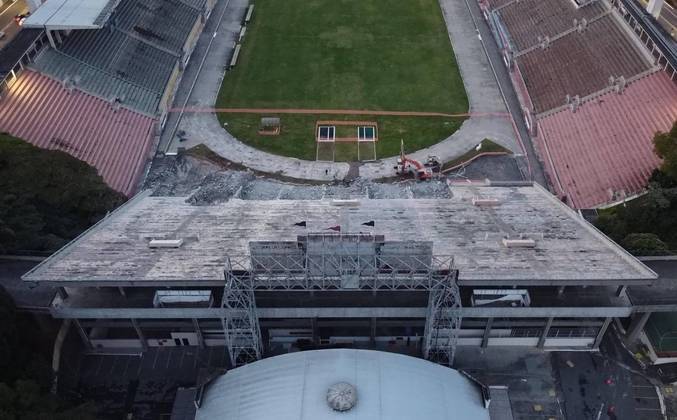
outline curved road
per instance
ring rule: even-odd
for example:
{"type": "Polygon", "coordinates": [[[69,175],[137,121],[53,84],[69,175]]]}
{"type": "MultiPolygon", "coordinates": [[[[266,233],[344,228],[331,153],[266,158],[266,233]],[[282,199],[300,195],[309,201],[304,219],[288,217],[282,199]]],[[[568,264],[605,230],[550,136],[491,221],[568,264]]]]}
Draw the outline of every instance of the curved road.
{"type": "MultiPolygon", "coordinates": [[[[183,105],[175,112],[170,114],[160,142],[160,151],[175,151],[180,147],[189,147],[203,143],[222,157],[259,171],[300,179],[328,181],[347,178],[351,166],[347,163],[315,162],[274,155],[253,148],[235,139],[220,124],[215,114],[208,110],[213,109],[224,73],[224,65],[228,60],[240,29],[240,23],[247,7],[247,0],[221,0],[215,8],[197,45],[175,97],[175,103],[183,105]],[[186,110],[207,108],[208,112],[182,112],[185,105],[186,110]]],[[[511,99],[517,100],[506,76],[508,90],[500,71],[506,69],[493,63],[502,62],[492,38],[483,32],[488,30],[485,23],[476,19],[472,0],[440,0],[450,37],[468,96],[471,114],[483,114],[481,118],[470,118],[450,137],[435,145],[412,154],[413,158],[423,160],[430,155],[438,156],[443,161],[452,160],[473,148],[484,138],[491,138],[519,155],[525,150],[532,170],[536,168],[530,141],[523,147],[516,135],[516,129],[524,136],[526,129],[519,114],[514,122],[504,115],[519,113],[519,107],[511,103],[511,99]],[[484,44],[488,44],[486,54],[478,53],[485,48],[484,44]]],[[[359,176],[370,179],[392,176],[397,156],[363,164],[359,165],[359,176]]],[[[543,184],[542,172],[536,169],[533,174],[536,181],[543,184]]]]}

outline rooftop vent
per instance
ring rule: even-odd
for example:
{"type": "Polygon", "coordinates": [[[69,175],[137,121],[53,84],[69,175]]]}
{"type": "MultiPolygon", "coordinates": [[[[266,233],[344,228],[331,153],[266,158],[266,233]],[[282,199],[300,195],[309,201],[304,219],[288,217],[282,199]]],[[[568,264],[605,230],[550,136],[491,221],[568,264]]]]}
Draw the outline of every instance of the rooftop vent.
{"type": "Polygon", "coordinates": [[[335,411],[344,412],[353,408],[357,401],[357,394],[354,386],[346,382],[339,382],[329,387],[326,398],[329,406],[335,411]]]}
{"type": "Polygon", "coordinates": [[[181,247],[183,243],[183,239],[152,239],[148,244],[148,248],[177,248],[181,247]]]}
{"type": "Polygon", "coordinates": [[[472,199],[472,203],[474,206],[481,207],[492,207],[500,205],[500,201],[498,199],[494,198],[484,198],[476,197],[472,199]]]}
{"type": "Polygon", "coordinates": [[[527,239],[523,238],[519,239],[515,239],[503,238],[502,243],[507,248],[535,248],[536,244],[533,239],[527,239]]]}

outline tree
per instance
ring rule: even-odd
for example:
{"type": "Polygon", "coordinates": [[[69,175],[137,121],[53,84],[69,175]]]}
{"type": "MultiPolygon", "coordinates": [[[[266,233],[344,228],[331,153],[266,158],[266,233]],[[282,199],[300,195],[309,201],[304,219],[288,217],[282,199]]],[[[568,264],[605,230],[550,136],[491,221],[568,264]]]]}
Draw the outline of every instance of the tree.
{"type": "Polygon", "coordinates": [[[50,150],[42,150],[23,141],[0,133],[0,254],[19,251],[54,251],[79,234],[104,216],[107,212],[123,203],[126,197],[107,186],[94,168],[63,152],[50,150]]]}
{"type": "Polygon", "coordinates": [[[36,333],[39,329],[30,316],[17,313],[14,303],[8,293],[0,285],[0,420],[95,420],[94,407],[91,403],[69,402],[49,392],[52,376],[51,367],[49,363],[49,351],[44,351],[44,347],[36,344],[36,333]]]}
{"type": "Polygon", "coordinates": [[[661,172],[668,176],[677,182],[677,121],[674,122],[670,132],[658,132],[653,139],[655,152],[663,161],[661,167],[661,172]]]}

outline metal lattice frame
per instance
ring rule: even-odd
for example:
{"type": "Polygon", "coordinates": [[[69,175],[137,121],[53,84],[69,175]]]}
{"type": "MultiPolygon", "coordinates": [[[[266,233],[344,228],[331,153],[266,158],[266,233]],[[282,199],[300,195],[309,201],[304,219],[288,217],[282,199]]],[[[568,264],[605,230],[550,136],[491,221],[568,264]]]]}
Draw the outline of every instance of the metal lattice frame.
{"type": "Polygon", "coordinates": [[[255,361],[261,358],[262,350],[262,342],[253,289],[251,275],[239,275],[231,269],[230,261],[227,261],[225,273],[226,284],[224,290],[222,307],[231,310],[226,312],[226,316],[222,320],[226,345],[232,366],[237,366],[255,361]]]}
{"type": "Polygon", "coordinates": [[[259,290],[335,290],[348,288],[362,290],[432,290],[442,287],[451,273],[453,258],[449,256],[434,256],[428,261],[409,255],[399,255],[392,254],[385,256],[336,255],[306,256],[300,260],[290,260],[287,255],[258,257],[247,255],[229,257],[234,275],[252,277],[252,288],[259,290]]]}
{"type": "Polygon", "coordinates": [[[461,316],[460,312],[461,304],[459,289],[455,280],[455,276],[448,276],[445,285],[430,291],[424,336],[423,348],[424,358],[439,363],[451,366],[453,362],[461,323],[461,316]]]}
{"type": "MultiPolygon", "coordinates": [[[[430,290],[423,349],[425,358],[450,365],[453,360],[460,324],[460,311],[452,311],[461,307],[452,256],[432,256],[430,247],[428,254],[382,252],[360,254],[360,246],[347,241],[345,245],[323,248],[303,249],[292,242],[281,252],[272,251],[263,255],[235,255],[228,258],[225,271],[226,285],[223,298],[223,307],[231,310],[223,321],[225,339],[231,361],[235,366],[258,360],[262,352],[262,343],[254,295],[254,290],[293,290],[297,291],[332,290],[430,290]]],[[[342,239],[356,239],[354,234],[325,235],[329,240],[342,239]]]]}

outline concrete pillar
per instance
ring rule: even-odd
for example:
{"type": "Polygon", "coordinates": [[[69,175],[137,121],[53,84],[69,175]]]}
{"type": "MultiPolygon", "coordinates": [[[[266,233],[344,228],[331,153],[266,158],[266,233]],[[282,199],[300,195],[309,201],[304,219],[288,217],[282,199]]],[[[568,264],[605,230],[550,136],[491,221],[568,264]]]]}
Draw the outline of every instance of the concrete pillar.
{"type": "Polygon", "coordinates": [[[92,348],[91,342],[86,332],[82,326],[78,319],[74,319],[73,322],[74,323],[79,334],[82,340],[83,344],[86,349],[87,350],[91,350],[92,348]]]}
{"type": "Polygon", "coordinates": [[[537,348],[541,349],[543,348],[554,319],[554,317],[549,317],[547,320],[537,344],[537,348]]]}
{"type": "Polygon", "coordinates": [[[649,0],[646,10],[650,14],[655,18],[657,19],[660,15],[661,10],[664,2],[664,0],[649,0]]]}
{"type": "Polygon", "coordinates": [[[627,288],[627,286],[626,286],[622,285],[624,286],[619,286],[616,291],[615,295],[618,297],[622,296],[625,292],[627,288]]]}
{"type": "Polygon", "coordinates": [[[148,347],[147,342],[143,333],[141,329],[136,320],[137,319],[130,319],[132,325],[136,332],[140,342],[141,342],[142,347],[143,351],[149,350],[148,349],[148,347]]]}
{"type": "Polygon", "coordinates": [[[316,345],[320,344],[319,343],[318,332],[317,322],[317,318],[311,318],[312,339],[313,343],[316,345]]]}
{"type": "Polygon", "coordinates": [[[627,341],[631,343],[637,340],[639,336],[650,316],[652,312],[644,312],[646,313],[636,314],[633,318],[628,329],[627,337],[627,341]]]}
{"type": "Polygon", "coordinates": [[[61,299],[65,300],[68,298],[68,294],[64,287],[58,287],[57,289],[57,293],[61,299]]]}
{"type": "Polygon", "coordinates": [[[200,348],[204,348],[205,346],[204,339],[200,329],[198,320],[194,318],[192,320],[195,331],[197,336],[198,342],[200,348]]]}
{"type": "Polygon", "coordinates": [[[57,30],[53,32],[53,33],[55,37],[57,42],[58,42],[60,46],[63,42],[60,31],[58,30],[57,30]]]}
{"type": "Polygon", "coordinates": [[[604,321],[603,325],[600,328],[593,344],[592,348],[595,349],[599,348],[599,346],[605,334],[612,319],[611,317],[607,317],[604,321]]]}
{"type": "Polygon", "coordinates": [[[482,340],[481,346],[482,348],[486,348],[488,346],[488,342],[493,322],[494,318],[488,318],[485,328],[482,340]]]}
{"type": "Polygon", "coordinates": [[[56,50],[57,48],[56,44],[52,35],[52,31],[48,30],[46,30],[46,34],[50,45],[52,48],[56,50]]]}

